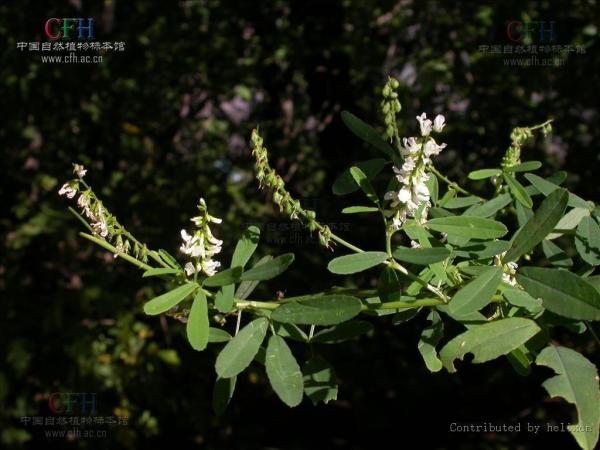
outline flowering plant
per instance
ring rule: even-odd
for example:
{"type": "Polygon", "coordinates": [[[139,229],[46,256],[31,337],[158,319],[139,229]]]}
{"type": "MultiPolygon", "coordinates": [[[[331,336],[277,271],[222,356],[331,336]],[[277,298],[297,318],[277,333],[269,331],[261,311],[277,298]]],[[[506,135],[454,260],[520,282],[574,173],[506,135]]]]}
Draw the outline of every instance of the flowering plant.
{"type": "Polygon", "coordinates": [[[337,399],[338,389],[333,367],[319,353],[319,346],[340,343],[373,331],[372,321],[356,319],[361,315],[404,322],[423,315],[427,319],[416,346],[428,370],[456,372],[456,361],[472,353],[472,364],[504,357],[519,374],[528,374],[534,366],[547,366],[557,373],[542,384],[552,397],[561,397],[576,406],[577,422],[568,427],[581,449],[595,448],[600,422],[600,393],[596,367],[581,353],[555,342],[557,327],[590,334],[599,342],[592,323],[600,320],[600,275],[595,272],[600,262],[600,208],[561,187],[566,175],[562,171],[546,179],[532,173],[542,167],[539,161],[521,161],[521,151],[538,131],[547,136],[552,122],[513,130],[509,149],[497,167],[473,171],[467,177],[482,188],[490,186],[491,198],[474,195],[436,170],[433,160],[447,145],[436,141],[447,126],[443,114],[430,119],[424,113],[416,117],[420,136],[400,138],[396,119],[401,110],[397,92],[398,82],[390,78],[384,87],[382,105],[386,139],[354,115],[344,111],[341,118],[353,133],[386,156],[358,163],[341,174],[332,187],[336,196],[362,190],[369,205],[348,206],[341,211],[346,214],[380,214],[385,244],[382,249],[364,250],[337,235],[289,193],[283,180],[270,165],[263,139],[257,129],[251,137],[259,187],[271,191],[273,202],[292,220],[301,221],[326,249],[350,251],[328,261],[327,268],[333,275],[349,275],[368,270],[380,270],[376,289],[333,287],[327,291],[267,301],[248,299],[257,284],[282,274],[294,260],[294,255],[265,256],[250,265],[260,237],[260,228],[249,227],[238,241],[228,268],[219,271],[221,264],[216,259],[224,242],[213,235],[209,225],[222,223],[209,213],[205,200],[199,199],[199,215],[191,219],[196,231],[183,230],[180,252],[190,258],[183,266],[165,250],[153,250],[130,234],[105,207],[84,180],[85,168],[74,165],[76,178],[64,184],[58,193],[76,199],[80,212],[70,208],[88,230],[80,235],[144,270],[143,277],[164,277],[173,288],[143,305],[146,315],[166,314],[185,322],[188,340],[194,349],[203,350],[210,343],[221,347],[216,362],[215,408],[221,413],[232,397],[237,376],[253,362],[264,365],[274,392],[289,406],[297,406],[305,395],[315,403],[337,399]],[[288,344],[290,340],[309,344],[312,354],[301,367],[288,344]],[[382,196],[374,186],[374,179],[389,179],[382,196]],[[453,322],[462,330],[445,336],[445,324],[453,322]]]}

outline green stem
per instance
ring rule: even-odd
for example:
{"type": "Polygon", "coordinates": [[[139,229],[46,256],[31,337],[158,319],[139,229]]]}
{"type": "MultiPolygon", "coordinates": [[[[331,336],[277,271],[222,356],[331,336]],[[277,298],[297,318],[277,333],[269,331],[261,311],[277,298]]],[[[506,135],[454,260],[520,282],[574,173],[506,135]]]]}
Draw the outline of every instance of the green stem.
{"type": "Polygon", "coordinates": [[[433,165],[428,166],[432,172],[449,186],[456,190],[457,191],[466,195],[474,196],[482,200],[484,200],[483,198],[476,195],[468,191],[449,179],[445,176],[440,173],[433,165]]]}
{"type": "Polygon", "coordinates": [[[361,249],[346,241],[335,234],[331,233],[330,235],[332,240],[333,240],[338,243],[357,253],[361,253],[365,251],[361,249]]]}
{"type": "Polygon", "coordinates": [[[447,303],[449,299],[447,297],[441,290],[433,286],[416,275],[409,271],[403,266],[398,263],[393,259],[386,262],[390,267],[396,270],[404,275],[413,281],[417,282],[441,299],[443,303],[447,303]]]}
{"type": "MultiPolygon", "coordinates": [[[[410,309],[431,306],[436,306],[444,304],[444,302],[436,298],[425,298],[412,301],[398,301],[375,304],[363,304],[361,310],[364,311],[382,310],[397,309],[410,309]]],[[[283,302],[269,302],[234,299],[236,307],[239,309],[243,309],[248,308],[257,309],[276,310],[283,302]]]]}
{"type": "Polygon", "coordinates": [[[397,309],[411,309],[418,308],[426,306],[436,306],[444,304],[442,300],[435,298],[425,298],[423,299],[419,299],[412,301],[395,301],[377,304],[363,305],[362,307],[362,311],[380,310],[397,309]]]}
{"type": "Polygon", "coordinates": [[[87,221],[83,218],[79,212],[78,212],[73,208],[69,206],[68,209],[84,226],[89,232],[93,233],[93,229],[92,228],[87,221]]]}
{"type": "Polygon", "coordinates": [[[600,339],[598,335],[597,335],[595,331],[592,327],[589,321],[584,321],[585,324],[589,332],[591,333],[595,340],[598,345],[600,345],[600,339]]]}
{"type": "Polygon", "coordinates": [[[101,239],[86,233],[80,231],[79,235],[83,237],[100,246],[121,258],[136,266],[141,269],[146,270],[154,269],[152,267],[142,262],[127,254],[123,253],[119,253],[115,247],[107,242],[101,239]]]}
{"type": "Polygon", "coordinates": [[[535,130],[543,127],[553,122],[554,119],[550,119],[540,124],[529,127],[528,126],[529,130],[535,130]]]}

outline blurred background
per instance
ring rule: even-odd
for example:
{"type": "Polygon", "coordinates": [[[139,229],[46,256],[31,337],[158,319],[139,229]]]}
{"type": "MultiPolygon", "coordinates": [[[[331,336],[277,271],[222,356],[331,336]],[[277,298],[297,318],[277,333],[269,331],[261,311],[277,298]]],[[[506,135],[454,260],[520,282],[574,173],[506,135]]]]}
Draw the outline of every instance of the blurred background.
{"type": "MultiPolygon", "coordinates": [[[[315,448],[531,449],[544,447],[573,448],[574,442],[567,433],[450,433],[451,423],[537,424],[571,422],[575,410],[561,401],[550,401],[540,384],[550,373],[537,368],[527,379],[515,373],[505,359],[484,365],[463,364],[457,375],[428,373],[416,349],[425,314],[401,326],[380,318],[372,335],[323,351],[336,368],[340,384],[339,401],[313,407],[308,401],[290,410],[277,399],[258,364],[239,378],[233,402],[221,418],[211,410],[215,348],[200,354],[189,348],[182,323],[143,315],[141,305],[164,288],[160,282],[141,280],[139,271],[78,237],[81,226],[66,210],[70,203],[56,194],[63,181],[72,177],[72,161],[88,167],[87,180],[128,229],[154,247],[177,253],[180,228],[187,226],[200,196],[207,200],[211,213],[225,220],[213,230],[225,243],[222,260],[227,262],[240,233],[250,222],[263,226],[262,242],[256,256],[294,251],[297,260],[287,274],[259,287],[253,297],[269,300],[282,290],[287,296],[317,291],[333,284],[368,287],[376,284],[376,272],[344,280],[323,270],[332,255],[302,228],[290,225],[253,181],[249,134],[259,123],[274,165],[296,196],[347,239],[374,250],[382,247],[369,217],[339,215],[340,207],[352,205],[354,197],[335,198],[330,184],[348,165],[375,155],[345,128],[338,113],[347,109],[381,130],[380,91],[389,74],[400,80],[402,135],[415,135],[417,113],[443,113],[448,121],[443,140],[449,144],[436,165],[456,181],[464,181],[469,170],[497,165],[508,145],[511,128],[555,118],[553,136],[530,144],[523,158],[543,160],[545,177],[561,169],[570,173],[565,185],[587,199],[599,202],[598,165],[600,62],[598,39],[599,7],[595,0],[556,1],[450,2],[345,0],[124,2],[119,0],[9,1],[0,3],[0,69],[1,235],[0,274],[0,447],[5,448],[127,448],[181,444],[188,448],[296,449],[315,448]],[[124,42],[124,51],[104,51],[101,64],[43,63],[42,52],[28,49],[31,42],[48,42],[43,25],[51,17],[94,17],[95,42],[124,42]],[[90,426],[106,432],[101,438],[49,437],[44,431],[70,427],[49,424],[51,393],[94,393],[98,416],[109,422],[90,426]]],[[[567,334],[556,339],[576,348],[598,365],[598,347],[585,335],[567,334]]],[[[307,356],[305,347],[293,348],[299,360],[307,356]]],[[[489,193],[484,185],[474,185],[476,192],[489,193]]]]}

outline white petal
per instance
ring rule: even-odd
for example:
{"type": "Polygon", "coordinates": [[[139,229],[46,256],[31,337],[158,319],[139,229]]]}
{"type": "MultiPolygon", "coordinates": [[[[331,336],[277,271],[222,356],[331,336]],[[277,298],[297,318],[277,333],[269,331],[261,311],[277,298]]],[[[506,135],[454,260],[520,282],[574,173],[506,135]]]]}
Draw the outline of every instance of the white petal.
{"type": "Polygon", "coordinates": [[[433,130],[436,132],[441,132],[443,129],[445,125],[445,118],[443,115],[439,114],[435,117],[433,125],[433,130]]]}

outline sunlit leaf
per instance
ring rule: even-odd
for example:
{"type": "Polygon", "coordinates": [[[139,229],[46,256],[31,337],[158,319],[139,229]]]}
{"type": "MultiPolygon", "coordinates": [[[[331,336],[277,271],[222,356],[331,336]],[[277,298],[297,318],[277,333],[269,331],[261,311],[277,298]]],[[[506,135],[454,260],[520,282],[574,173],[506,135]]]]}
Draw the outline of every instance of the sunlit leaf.
{"type": "Polygon", "coordinates": [[[280,399],[287,405],[291,407],[295,407],[301,403],[304,391],[303,375],[297,362],[287,344],[283,338],[277,335],[274,335],[270,337],[266,351],[265,364],[267,376],[273,389],[280,399]]]}
{"type": "Polygon", "coordinates": [[[237,375],[247,368],[254,358],[258,351],[263,340],[264,340],[269,323],[267,318],[262,317],[252,321],[240,330],[238,334],[225,345],[219,354],[216,360],[215,366],[217,374],[222,378],[229,378],[237,375]]]}
{"type": "Polygon", "coordinates": [[[150,300],[144,305],[144,312],[148,315],[158,315],[170,309],[185,299],[189,295],[193,293],[199,286],[195,283],[187,283],[150,300]]]}
{"type": "Polygon", "coordinates": [[[193,348],[196,350],[201,351],[205,349],[208,343],[209,333],[209,326],[208,307],[206,295],[199,289],[193,301],[186,325],[186,332],[188,340],[193,348]]]}
{"type": "Polygon", "coordinates": [[[532,267],[522,267],[517,272],[516,279],[525,289],[533,297],[542,299],[544,307],[554,313],[568,318],[580,320],[600,320],[600,293],[589,283],[583,278],[567,270],[532,267]]]}
{"type": "Polygon", "coordinates": [[[457,336],[447,343],[440,352],[440,358],[445,368],[450,372],[455,372],[454,362],[456,358],[461,359],[468,353],[474,354],[473,363],[482,363],[506,354],[525,343],[541,330],[534,321],[528,319],[515,317],[499,320],[479,325],[473,325],[465,332],[457,336]]]}
{"type": "Polygon", "coordinates": [[[541,242],[552,230],[563,215],[567,204],[568,194],[566,190],[560,188],[551,193],[541,204],[535,212],[534,216],[525,223],[515,236],[511,247],[503,259],[507,262],[513,261],[530,251],[541,242]]]}
{"type": "Polygon", "coordinates": [[[542,384],[551,397],[562,397],[568,402],[574,404],[577,410],[578,422],[567,426],[567,428],[575,438],[580,447],[587,450],[593,450],[598,441],[600,422],[600,393],[597,370],[595,366],[583,356],[575,351],[565,347],[550,345],[540,352],[536,360],[537,365],[546,366],[554,370],[557,374],[542,384]]]}
{"type": "Polygon", "coordinates": [[[329,262],[328,267],[327,265],[329,271],[336,274],[350,274],[363,271],[380,264],[388,259],[388,255],[384,252],[370,251],[368,252],[364,252],[347,255],[335,258],[329,262]]]}
{"type": "Polygon", "coordinates": [[[358,298],[345,295],[337,295],[332,295],[318,296],[299,302],[292,302],[284,303],[272,312],[271,319],[278,322],[311,325],[332,325],[346,321],[351,319],[360,313],[362,305],[358,298]]]}

